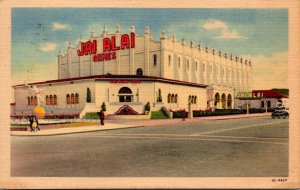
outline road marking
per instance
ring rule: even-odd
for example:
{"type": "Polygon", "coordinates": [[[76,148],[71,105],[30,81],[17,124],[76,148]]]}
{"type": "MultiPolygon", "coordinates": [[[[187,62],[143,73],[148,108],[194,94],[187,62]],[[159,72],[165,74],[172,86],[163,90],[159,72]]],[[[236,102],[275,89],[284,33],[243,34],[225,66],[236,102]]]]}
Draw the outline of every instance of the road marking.
{"type": "Polygon", "coordinates": [[[186,138],[185,137],[181,138],[175,137],[171,137],[147,136],[142,137],[136,136],[124,136],[118,135],[120,136],[108,135],[99,136],[99,137],[106,138],[120,138],[137,139],[161,139],[178,140],[184,140],[201,141],[212,141],[229,142],[233,142],[248,143],[252,143],[269,144],[287,145],[290,144],[285,142],[283,143],[279,142],[275,142],[259,141],[255,141],[247,140],[243,141],[241,140],[219,139],[201,139],[197,138],[197,139],[192,137],[186,138]]]}
{"type": "MultiPolygon", "coordinates": [[[[271,139],[278,140],[282,140],[286,141],[290,140],[288,138],[272,137],[247,137],[231,136],[227,136],[209,135],[201,135],[189,134],[185,135],[179,134],[159,134],[155,133],[151,134],[142,134],[136,133],[138,134],[102,134],[99,136],[154,136],[177,137],[192,137],[196,136],[203,137],[209,137],[226,138],[235,138],[240,139],[238,138],[245,139],[260,139],[273,140],[271,139]]],[[[95,135],[98,136],[100,135],[95,135]]]]}
{"type": "Polygon", "coordinates": [[[280,122],[274,122],[270,123],[258,124],[246,126],[239,127],[235,128],[225,129],[213,131],[206,132],[194,134],[190,136],[195,136],[205,134],[217,133],[226,131],[235,130],[247,128],[253,127],[262,126],[268,125],[282,123],[287,121],[282,121],[280,122]]]}
{"type": "Polygon", "coordinates": [[[278,140],[282,140],[286,141],[290,140],[287,138],[283,138],[277,137],[278,138],[272,137],[274,138],[270,137],[246,137],[230,136],[226,136],[210,135],[190,135],[193,136],[197,136],[210,137],[214,137],[229,138],[234,138],[249,139],[264,139],[269,140],[267,139],[273,140],[271,139],[278,140]]]}

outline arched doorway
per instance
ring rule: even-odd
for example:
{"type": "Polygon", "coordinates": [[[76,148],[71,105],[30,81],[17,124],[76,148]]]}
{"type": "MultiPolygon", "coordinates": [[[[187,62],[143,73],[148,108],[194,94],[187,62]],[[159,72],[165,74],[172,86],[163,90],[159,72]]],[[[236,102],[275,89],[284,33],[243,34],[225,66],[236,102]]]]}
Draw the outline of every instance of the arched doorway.
{"type": "Polygon", "coordinates": [[[227,107],[228,109],[232,109],[232,98],[231,94],[228,94],[227,99],[227,107]]]}
{"type": "Polygon", "coordinates": [[[218,104],[220,100],[220,96],[219,93],[216,93],[214,99],[214,106],[217,107],[218,107],[218,104]]]}
{"type": "Polygon", "coordinates": [[[143,70],[140,68],[139,67],[136,71],[136,75],[139,76],[143,76],[143,70]]]}
{"type": "Polygon", "coordinates": [[[118,95],[119,97],[119,102],[132,102],[133,100],[133,95],[131,89],[127,87],[122,87],[119,91],[118,95]]]}
{"type": "Polygon", "coordinates": [[[226,95],[223,93],[221,97],[222,109],[225,109],[226,107],[226,95]]]}

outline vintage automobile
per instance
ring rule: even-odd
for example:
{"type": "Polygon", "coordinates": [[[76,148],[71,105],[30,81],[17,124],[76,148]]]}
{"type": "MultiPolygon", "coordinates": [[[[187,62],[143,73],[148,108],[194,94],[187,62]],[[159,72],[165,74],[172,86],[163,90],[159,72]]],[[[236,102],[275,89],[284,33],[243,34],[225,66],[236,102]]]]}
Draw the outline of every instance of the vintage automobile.
{"type": "Polygon", "coordinates": [[[285,110],[276,110],[272,112],[272,115],[271,115],[274,120],[276,117],[279,118],[281,117],[285,119],[289,116],[289,113],[285,110]]]}

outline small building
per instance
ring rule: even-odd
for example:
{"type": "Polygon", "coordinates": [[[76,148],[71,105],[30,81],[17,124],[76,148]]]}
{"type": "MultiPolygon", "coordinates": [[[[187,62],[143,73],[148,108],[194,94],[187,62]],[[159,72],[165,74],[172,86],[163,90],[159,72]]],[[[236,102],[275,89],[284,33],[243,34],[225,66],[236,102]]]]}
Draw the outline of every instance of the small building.
{"type": "Polygon", "coordinates": [[[267,108],[275,108],[280,106],[279,102],[280,104],[281,102],[281,106],[287,106],[288,98],[288,96],[284,94],[271,90],[253,90],[252,92],[248,93],[247,92],[238,94],[238,95],[235,100],[236,109],[237,108],[242,109],[246,109],[247,102],[249,104],[249,108],[260,108],[264,109],[267,105],[267,108]]]}

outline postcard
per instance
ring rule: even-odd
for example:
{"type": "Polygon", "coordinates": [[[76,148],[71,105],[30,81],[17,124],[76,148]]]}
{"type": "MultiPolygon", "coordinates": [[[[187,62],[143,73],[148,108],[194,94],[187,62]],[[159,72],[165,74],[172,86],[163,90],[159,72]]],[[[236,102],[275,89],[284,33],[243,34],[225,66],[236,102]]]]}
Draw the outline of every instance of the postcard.
{"type": "Polygon", "coordinates": [[[285,2],[259,0],[241,2],[235,1],[171,1],[159,0],[150,2],[128,1],[56,1],[46,2],[32,0],[28,2],[14,1],[1,1],[1,96],[1,171],[0,187],[5,189],[58,188],[214,188],[300,188],[299,175],[299,54],[299,1],[290,0],[285,2]]]}

